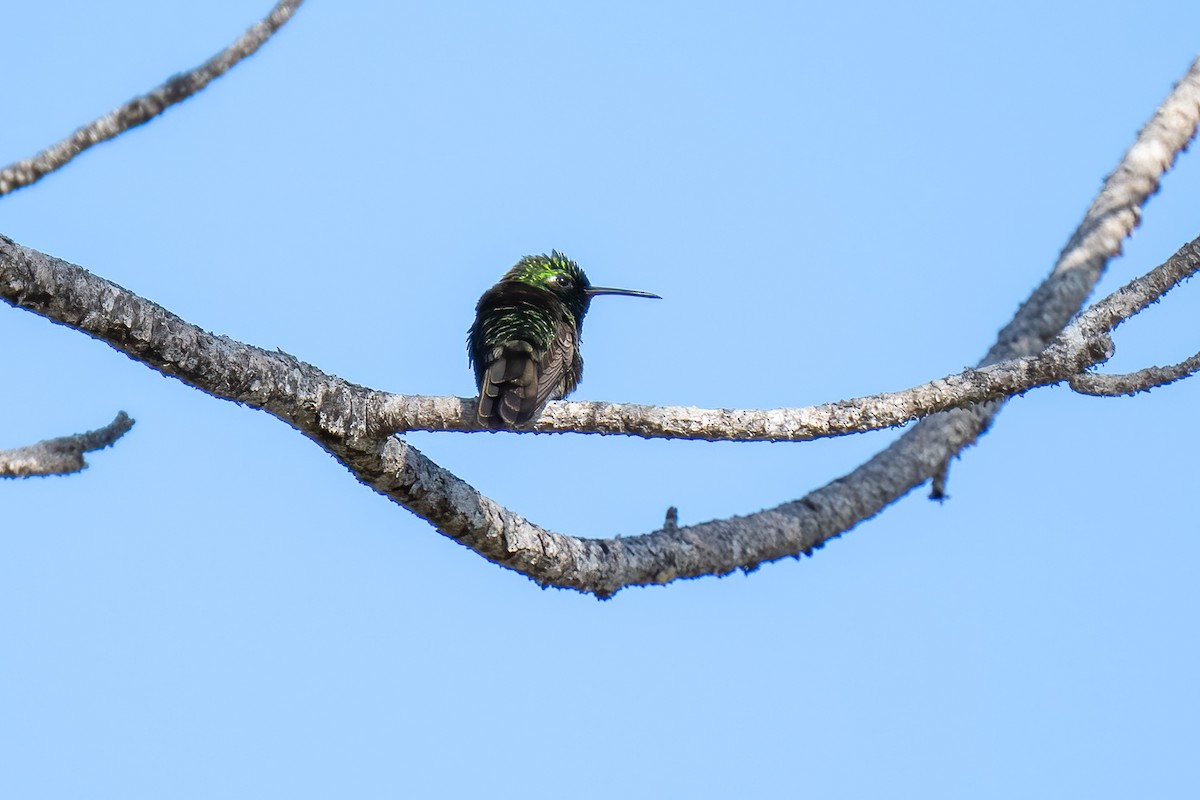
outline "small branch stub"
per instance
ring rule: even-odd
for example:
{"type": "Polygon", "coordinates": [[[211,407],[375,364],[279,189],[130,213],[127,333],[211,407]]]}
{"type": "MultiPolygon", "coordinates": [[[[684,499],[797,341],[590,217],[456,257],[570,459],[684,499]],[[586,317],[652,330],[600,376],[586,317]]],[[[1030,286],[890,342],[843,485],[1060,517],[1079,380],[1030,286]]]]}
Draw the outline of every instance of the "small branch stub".
{"type": "Polygon", "coordinates": [[[96,430],[42,441],[35,444],[8,450],[0,450],[0,477],[15,478],[71,474],[83,470],[87,466],[83,453],[99,450],[110,446],[133,426],[134,421],[122,410],[110,424],[96,430]]]}
{"type": "Polygon", "coordinates": [[[663,530],[668,531],[673,531],[678,529],[678,510],[675,506],[671,506],[667,510],[664,521],[663,530]]]}

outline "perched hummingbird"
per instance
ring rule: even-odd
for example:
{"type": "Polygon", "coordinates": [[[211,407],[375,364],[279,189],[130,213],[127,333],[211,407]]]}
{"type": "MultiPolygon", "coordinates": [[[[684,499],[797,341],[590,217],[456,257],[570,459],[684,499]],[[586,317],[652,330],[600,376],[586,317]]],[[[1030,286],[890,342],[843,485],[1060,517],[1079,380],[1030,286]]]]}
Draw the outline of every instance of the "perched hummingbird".
{"type": "Polygon", "coordinates": [[[476,305],[476,317],[468,336],[468,352],[479,390],[477,419],[490,427],[517,427],[535,418],[549,400],[563,398],[575,389],[581,379],[583,363],[579,348],[583,320],[595,295],[621,295],[661,299],[658,295],[639,291],[592,286],[581,267],[556,250],[549,255],[525,256],[482,296],[476,305]]]}

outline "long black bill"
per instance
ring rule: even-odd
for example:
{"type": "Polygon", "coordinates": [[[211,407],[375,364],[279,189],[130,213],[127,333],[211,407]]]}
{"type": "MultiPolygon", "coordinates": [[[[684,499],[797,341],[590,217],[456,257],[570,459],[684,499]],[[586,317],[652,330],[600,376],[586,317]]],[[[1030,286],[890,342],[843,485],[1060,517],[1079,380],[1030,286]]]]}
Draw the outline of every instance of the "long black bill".
{"type": "Polygon", "coordinates": [[[604,287],[597,287],[593,286],[588,288],[584,291],[589,297],[599,295],[617,295],[658,299],[663,299],[658,295],[643,291],[604,287]]]}

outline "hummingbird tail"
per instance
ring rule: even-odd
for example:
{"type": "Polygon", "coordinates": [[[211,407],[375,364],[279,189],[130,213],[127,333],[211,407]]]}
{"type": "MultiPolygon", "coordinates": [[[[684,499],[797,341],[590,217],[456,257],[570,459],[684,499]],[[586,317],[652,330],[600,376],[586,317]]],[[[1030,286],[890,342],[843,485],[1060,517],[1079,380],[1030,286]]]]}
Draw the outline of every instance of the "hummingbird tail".
{"type": "Polygon", "coordinates": [[[484,374],[477,405],[477,418],[490,427],[509,427],[521,425],[536,417],[545,401],[539,402],[537,364],[533,357],[533,349],[527,342],[513,341],[493,350],[492,359],[484,374]]]}

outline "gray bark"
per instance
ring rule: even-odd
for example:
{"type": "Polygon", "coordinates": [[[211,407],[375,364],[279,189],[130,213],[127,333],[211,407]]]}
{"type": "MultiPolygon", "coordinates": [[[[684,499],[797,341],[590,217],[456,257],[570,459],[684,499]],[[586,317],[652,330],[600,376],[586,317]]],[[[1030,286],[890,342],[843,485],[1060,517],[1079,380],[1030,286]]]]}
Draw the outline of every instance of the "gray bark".
{"type": "Polygon", "coordinates": [[[0,197],[36,182],[49,173],[60,168],[87,149],[148,121],[201,90],[236,64],[253,53],[290,18],[303,0],[281,0],[266,17],[250,27],[232,44],[202,64],[188,71],[171,77],[158,87],[125,103],[107,114],[81,127],[65,139],[31,157],[14,163],[0,171],[0,197]]]}
{"type": "MultiPolygon", "coordinates": [[[[805,409],[711,410],[568,402],[552,404],[534,428],[543,432],[583,432],[708,439],[794,441],[879,429],[925,416],[897,441],[852,472],[799,499],[756,514],[679,527],[669,515],[663,529],[627,538],[585,539],[543,529],[485,497],[393,434],[409,430],[476,430],[472,400],[389,395],[346,382],[282,352],[271,352],[203,331],[158,306],[82,269],[0,237],[0,298],[102,340],[140,362],[215,396],[261,409],[281,419],[330,452],[362,482],[429,521],[436,529],[494,562],[523,573],[539,583],[610,596],[621,588],[753,568],[762,562],[809,553],[868,518],[931,477],[940,495],[951,459],[985,430],[1008,397],[1035,387],[1070,380],[1086,385],[1084,371],[1111,355],[1111,330],[1200,267],[1200,243],[1192,242],[1164,264],[1091,308],[1068,327],[1122,242],[1138,223],[1142,205],[1195,133],[1200,116],[1200,60],[1169,95],[1108,179],[1048,277],[1022,306],[977,367],[912,389],[805,409]]],[[[96,137],[85,130],[37,158],[0,172],[0,193],[29,183],[66,162],[96,137]]],[[[169,94],[137,113],[141,98],[91,126],[107,138],[158,113],[180,97],[169,94]]],[[[299,4],[283,2],[272,13],[276,23],[251,40],[260,44],[299,4]]],[[[190,83],[183,75],[159,88],[190,83]]]]}
{"type": "Polygon", "coordinates": [[[0,477],[22,477],[63,475],[81,471],[87,466],[82,454],[105,448],[111,445],[131,428],[135,422],[122,410],[109,425],[92,431],[45,440],[31,445],[0,451],[0,477]]]}

